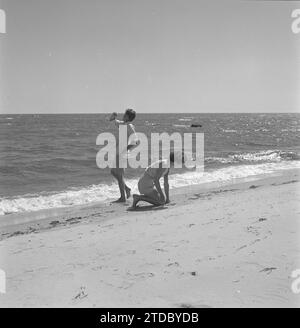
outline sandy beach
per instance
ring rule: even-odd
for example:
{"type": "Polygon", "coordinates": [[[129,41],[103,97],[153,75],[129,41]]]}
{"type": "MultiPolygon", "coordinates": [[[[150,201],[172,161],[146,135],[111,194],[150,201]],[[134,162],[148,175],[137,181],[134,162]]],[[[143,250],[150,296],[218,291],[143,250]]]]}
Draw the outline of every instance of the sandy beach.
{"type": "Polygon", "coordinates": [[[46,214],[30,214],[23,224],[21,216],[10,216],[13,225],[8,224],[8,218],[2,222],[0,249],[1,259],[0,268],[5,270],[7,277],[6,294],[0,294],[0,307],[200,307],[300,307],[300,294],[294,294],[291,289],[293,270],[300,268],[299,207],[299,171],[291,170],[276,176],[261,177],[249,182],[236,181],[230,185],[208,188],[201,186],[179,188],[171,192],[172,203],[167,206],[158,208],[146,207],[134,212],[128,211],[125,205],[97,204],[87,207],[65,209],[46,218],[46,214]]]}
{"type": "MultiPolygon", "coordinates": [[[[8,309],[7,322],[12,323],[11,308],[75,308],[76,316],[66,314],[66,325],[129,325],[140,324],[143,318],[150,324],[203,323],[203,308],[300,308],[300,41],[300,1],[276,1],[114,0],[50,0],[0,0],[0,309],[8,309]],[[80,308],[94,308],[97,316],[80,314],[80,308]],[[155,315],[137,317],[135,307],[155,315]],[[192,312],[198,316],[186,318],[183,314],[192,312]]],[[[15,315],[21,326],[43,322],[34,315],[15,315]]],[[[54,325],[63,325],[61,317],[52,316],[54,325]]]]}

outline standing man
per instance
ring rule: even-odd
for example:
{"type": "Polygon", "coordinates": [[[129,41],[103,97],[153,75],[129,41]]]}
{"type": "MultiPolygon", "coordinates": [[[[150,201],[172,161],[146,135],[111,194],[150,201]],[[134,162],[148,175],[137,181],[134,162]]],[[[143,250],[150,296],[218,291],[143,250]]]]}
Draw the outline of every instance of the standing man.
{"type": "MultiPolygon", "coordinates": [[[[124,168],[120,168],[119,162],[119,158],[120,154],[127,155],[128,150],[129,150],[136,146],[136,139],[131,143],[128,144],[126,149],[119,149],[119,138],[117,138],[116,157],[116,168],[111,168],[111,173],[117,180],[120,192],[120,198],[114,202],[118,203],[125,202],[130,196],[131,189],[126,185],[124,178],[124,168]]],[[[117,113],[113,112],[109,119],[109,120],[114,122],[117,128],[121,125],[127,125],[127,141],[132,133],[136,134],[134,125],[131,122],[136,118],[136,112],[132,109],[126,109],[124,114],[122,120],[117,120],[117,113]]]]}

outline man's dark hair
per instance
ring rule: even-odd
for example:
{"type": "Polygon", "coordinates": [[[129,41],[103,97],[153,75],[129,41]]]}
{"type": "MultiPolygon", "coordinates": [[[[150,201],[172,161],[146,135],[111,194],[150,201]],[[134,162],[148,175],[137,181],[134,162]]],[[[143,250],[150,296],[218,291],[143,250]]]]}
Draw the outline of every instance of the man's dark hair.
{"type": "Polygon", "coordinates": [[[136,112],[132,109],[126,109],[125,114],[127,115],[130,122],[134,120],[136,116],[136,112]]]}

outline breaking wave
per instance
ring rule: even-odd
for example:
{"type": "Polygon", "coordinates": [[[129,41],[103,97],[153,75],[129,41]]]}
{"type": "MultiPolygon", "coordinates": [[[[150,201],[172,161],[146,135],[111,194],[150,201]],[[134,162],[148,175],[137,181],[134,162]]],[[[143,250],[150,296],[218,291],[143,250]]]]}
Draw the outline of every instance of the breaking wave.
{"type": "MultiPolygon", "coordinates": [[[[79,189],[73,189],[55,193],[47,193],[32,195],[26,195],[13,198],[0,198],[0,215],[23,212],[30,212],[45,209],[67,207],[77,205],[86,205],[94,202],[105,201],[115,198],[118,193],[118,188],[116,184],[98,184],[79,189]]],[[[216,182],[224,184],[231,184],[235,179],[248,178],[263,174],[267,174],[279,172],[283,170],[300,168],[300,161],[295,160],[293,161],[280,161],[274,162],[244,165],[230,166],[214,170],[209,170],[204,172],[190,171],[183,173],[170,175],[170,187],[174,188],[198,184],[216,182]]],[[[270,154],[250,156],[245,154],[234,157],[230,159],[238,161],[245,159],[252,161],[259,161],[260,156],[268,156],[272,158],[277,158],[283,156],[285,159],[288,155],[270,153],[270,154]]],[[[129,180],[129,184],[133,187],[133,192],[137,192],[137,186],[138,178],[129,180]]]]}

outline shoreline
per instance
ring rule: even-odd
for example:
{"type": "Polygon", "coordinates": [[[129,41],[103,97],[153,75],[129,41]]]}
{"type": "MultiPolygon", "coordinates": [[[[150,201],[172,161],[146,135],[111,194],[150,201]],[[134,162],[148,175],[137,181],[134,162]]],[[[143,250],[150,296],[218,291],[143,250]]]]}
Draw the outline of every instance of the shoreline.
{"type": "MultiPolygon", "coordinates": [[[[42,191],[35,194],[22,194],[10,197],[3,196],[0,200],[0,226],[9,225],[11,220],[17,223],[27,221],[36,220],[50,216],[59,215],[71,208],[78,209],[112,201],[115,200],[119,192],[116,182],[110,174],[107,181],[100,182],[96,184],[58,190],[50,192],[42,191]]],[[[300,160],[283,161],[279,161],[247,164],[225,165],[223,167],[205,168],[205,171],[185,170],[179,172],[171,171],[169,182],[172,190],[184,187],[188,188],[192,185],[199,186],[215,186],[231,184],[237,181],[245,181],[266,176],[278,175],[282,171],[296,170],[300,168],[300,160]]],[[[126,179],[132,190],[132,193],[138,193],[137,187],[139,176],[131,176],[126,179]]],[[[270,152],[269,156],[275,153],[281,153],[278,151],[273,151],[269,150],[262,153],[270,152]]]]}
{"type": "MultiPolygon", "coordinates": [[[[93,202],[86,205],[77,205],[27,212],[14,213],[2,216],[0,220],[0,241],[4,239],[19,235],[31,233],[37,233],[46,230],[56,228],[62,228],[76,224],[92,223],[96,220],[104,221],[109,220],[126,213],[129,207],[132,203],[132,195],[129,200],[123,204],[116,204],[112,203],[113,199],[105,201],[93,202]]],[[[224,190],[229,189],[233,186],[237,189],[246,189],[256,183],[261,184],[275,178],[284,179],[288,176],[292,176],[295,174],[300,173],[300,169],[290,169],[267,174],[254,175],[247,177],[234,179],[230,182],[226,181],[219,182],[217,181],[199,184],[192,184],[187,186],[177,187],[170,190],[171,198],[171,204],[162,207],[167,208],[175,204],[183,204],[196,192],[202,192],[204,197],[206,193],[212,193],[224,190]]],[[[150,211],[152,206],[147,207],[150,211]]]]}
{"type": "Polygon", "coordinates": [[[291,272],[300,267],[299,222],[299,170],[290,170],[278,175],[259,177],[255,180],[216,187],[194,185],[171,190],[171,205],[154,208],[146,207],[134,212],[128,211],[124,205],[95,204],[84,208],[70,209],[61,215],[41,220],[1,227],[0,255],[2,253],[0,267],[7,272],[7,293],[0,296],[0,305],[4,307],[37,306],[66,306],[127,307],[134,306],[199,307],[300,306],[300,296],[291,292],[291,272]]]}

